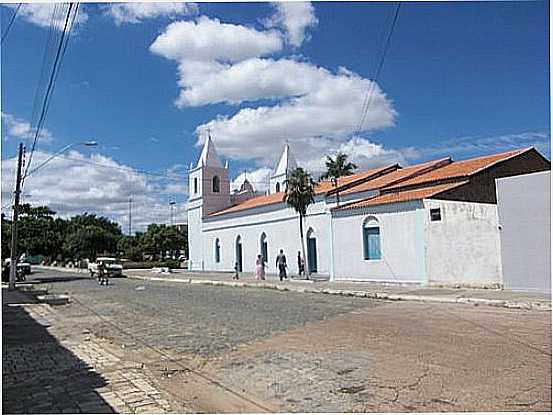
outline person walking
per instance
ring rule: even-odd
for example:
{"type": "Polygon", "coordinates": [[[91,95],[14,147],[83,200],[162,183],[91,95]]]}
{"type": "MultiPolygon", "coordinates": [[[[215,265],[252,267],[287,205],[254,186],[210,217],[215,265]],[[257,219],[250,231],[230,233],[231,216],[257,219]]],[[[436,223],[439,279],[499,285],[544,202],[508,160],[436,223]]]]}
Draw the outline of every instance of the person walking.
{"type": "Polygon", "coordinates": [[[279,271],[279,276],[281,282],[285,278],[287,279],[286,269],[287,267],[286,255],[285,257],[283,250],[281,249],[279,254],[276,258],[276,265],[279,271]]]}
{"type": "Polygon", "coordinates": [[[238,262],[235,262],[234,271],[233,280],[239,280],[239,271],[238,262]]]}
{"type": "Polygon", "coordinates": [[[262,256],[263,255],[258,255],[256,261],[255,279],[258,280],[265,280],[265,262],[262,256]]]}
{"type": "Polygon", "coordinates": [[[305,275],[305,262],[301,255],[301,253],[302,252],[298,251],[297,259],[298,269],[298,274],[301,278],[302,275],[305,275]]]}

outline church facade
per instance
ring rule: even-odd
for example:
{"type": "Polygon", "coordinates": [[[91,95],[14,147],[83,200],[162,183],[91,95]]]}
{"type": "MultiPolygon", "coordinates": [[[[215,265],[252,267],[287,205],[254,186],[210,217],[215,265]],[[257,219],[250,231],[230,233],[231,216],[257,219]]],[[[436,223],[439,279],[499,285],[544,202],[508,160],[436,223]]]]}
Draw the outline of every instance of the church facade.
{"type": "MultiPolygon", "coordinates": [[[[396,283],[441,284],[486,286],[502,284],[499,230],[494,179],[550,169],[550,162],[532,147],[468,160],[454,161],[449,157],[405,167],[394,164],[357,173],[339,179],[336,187],[329,181],[317,182],[315,201],[308,209],[304,224],[306,253],[305,262],[311,273],[334,280],[369,281],[396,283]]],[[[256,256],[261,253],[267,262],[267,273],[276,273],[275,258],[281,248],[286,255],[290,274],[297,274],[297,256],[301,249],[298,215],[283,201],[286,177],[298,166],[287,144],[270,180],[269,191],[260,193],[246,180],[238,191],[231,193],[228,167],[222,165],[212,140],[208,137],[196,166],[189,171],[188,233],[189,241],[189,269],[201,271],[232,271],[236,265],[241,272],[254,273],[256,256]]]]}

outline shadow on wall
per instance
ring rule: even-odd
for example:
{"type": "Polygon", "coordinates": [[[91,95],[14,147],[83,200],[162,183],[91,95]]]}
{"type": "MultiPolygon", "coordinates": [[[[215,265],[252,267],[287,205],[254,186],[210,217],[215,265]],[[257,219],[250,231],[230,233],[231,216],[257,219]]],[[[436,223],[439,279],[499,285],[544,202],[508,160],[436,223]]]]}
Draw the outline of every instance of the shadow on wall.
{"type": "MultiPolygon", "coordinates": [[[[20,303],[23,296],[18,295],[16,301],[3,301],[2,336],[3,353],[2,360],[2,391],[3,413],[115,413],[114,409],[94,390],[106,386],[106,381],[85,362],[63,346],[47,331],[46,327],[30,316],[20,303]]],[[[35,302],[29,299],[28,303],[35,302]]]]}

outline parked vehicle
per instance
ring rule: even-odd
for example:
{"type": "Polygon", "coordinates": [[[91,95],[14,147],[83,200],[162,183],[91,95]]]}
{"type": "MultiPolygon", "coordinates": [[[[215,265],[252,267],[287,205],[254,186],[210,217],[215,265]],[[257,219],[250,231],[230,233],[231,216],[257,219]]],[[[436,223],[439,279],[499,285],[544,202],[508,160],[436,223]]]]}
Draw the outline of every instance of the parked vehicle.
{"type": "Polygon", "coordinates": [[[98,257],[95,262],[88,263],[88,269],[91,277],[98,276],[98,265],[101,261],[105,266],[105,271],[108,275],[108,277],[117,277],[122,275],[123,267],[121,263],[118,259],[110,257],[98,257]]]}
{"type": "MultiPolygon", "coordinates": [[[[16,281],[25,281],[27,275],[31,274],[31,265],[26,262],[20,262],[17,264],[16,275],[16,281]]],[[[5,259],[2,265],[2,282],[9,282],[9,278],[11,262],[10,258],[5,259]]]]}

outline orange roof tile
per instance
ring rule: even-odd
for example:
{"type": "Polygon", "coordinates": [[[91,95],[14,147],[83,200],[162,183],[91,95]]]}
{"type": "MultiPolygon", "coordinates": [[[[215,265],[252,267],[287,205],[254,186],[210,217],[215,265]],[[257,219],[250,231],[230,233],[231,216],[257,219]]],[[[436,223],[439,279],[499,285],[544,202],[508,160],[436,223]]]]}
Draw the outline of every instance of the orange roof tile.
{"type": "Polygon", "coordinates": [[[360,208],[377,205],[399,202],[418,200],[435,196],[443,192],[468,183],[468,181],[462,181],[460,182],[443,184],[416,189],[385,193],[341,206],[332,209],[332,211],[339,211],[360,208]]]}
{"type": "MultiPolygon", "coordinates": [[[[272,194],[255,197],[225,209],[213,213],[208,216],[217,216],[221,215],[273,204],[283,202],[284,192],[281,192],[272,194]]],[[[348,176],[343,177],[338,179],[338,186],[346,186],[357,181],[362,181],[368,179],[373,176],[377,176],[385,171],[394,167],[395,166],[384,166],[386,167],[377,168],[365,171],[348,176]]],[[[330,180],[316,183],[314,189],[316,195],[324,193],[334,188],[334,186],[330,180]]]]}
{"type": "Polygon", "coordinates": [[[378,189],[407,180],[417,175],[422,174],[431,169],[435,169],[451,162],[451,158],[448,157],[402,168],[387,174],[365,182],[342,192],[343,195],[378,189]]]}
{"type": "Polygon", "coordinates": [[[531,148],[526,148],[517,150],[486,156],[453,162],[449,164],[402,182],[390,187],[390,189],[403,187],[443,180],[458,178],[464,178],[472,175],[499,162],[506,160],[527,151],[531,148]]]}

